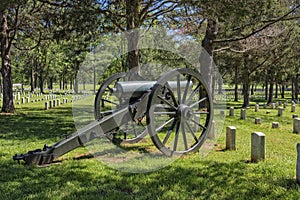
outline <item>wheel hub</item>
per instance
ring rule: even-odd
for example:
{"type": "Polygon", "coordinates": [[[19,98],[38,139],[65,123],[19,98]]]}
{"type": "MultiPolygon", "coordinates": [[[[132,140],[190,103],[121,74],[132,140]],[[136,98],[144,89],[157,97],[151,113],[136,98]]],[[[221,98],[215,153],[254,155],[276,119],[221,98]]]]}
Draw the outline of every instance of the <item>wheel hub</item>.
{"type": "Polygon", "coordinates": [[[188,106],[183,104],[179,106],[178,109],[177,113],[178,113],[179,118],[186,120],[189,120],[193,118],[194,114],[193,110],[188,106]]]}

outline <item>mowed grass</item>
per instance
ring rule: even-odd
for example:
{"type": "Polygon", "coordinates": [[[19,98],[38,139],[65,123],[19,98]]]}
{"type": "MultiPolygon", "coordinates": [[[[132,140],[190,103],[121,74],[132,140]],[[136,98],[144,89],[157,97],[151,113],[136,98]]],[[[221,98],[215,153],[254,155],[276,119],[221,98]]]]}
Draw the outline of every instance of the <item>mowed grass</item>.
{"type": "Polygon", "coordinates": [[[25,153],[29,150],[43,147],[45,143],[52,144],[61,139],[62,135],[71,133],[76,130],[74,124],[71,104],[67,104],[57,108],[45,111],[40,104],[27,104],[27,106],[19,107],[17,115],[0,115],[1,126],[0,131],[0,200],[13,199],[88,199],[193,199],[300,199],[299,187],[295,180],[296,172],[296,145],[300,140],[300,135],[292,133],[293,124],[292,114],[300,114],[300,106],[296,107],[296,113],[291,113],[289,104],[281,117],[277,117],[277,110],[261,108],[259,112],[254,112],[254,106],[247,110],[247,120],[239,120],[240,112],[239,103],[229,105],[236,106],[234,117],[228,117],[229,110],[226,110],[225,125],[217,143],[214,148],[204,157],[197,153],[184,156],[162,169],[152,172],[135,174],[118,171],[105,166],[95,158],[86,156],[89,152],[84,148],[77,149],[60,158],[60,162],[47,167],[40,167],[20,165],[12,160],[12,156],[16,153],[25,153]],[[250,163],[250,153],[251,133],[255,131],[262,132],[266,134],[266,160],[258,163],[250,163]],[[236,151],[225,151],[225,126],[236,126],[237,132],[236,151]],[[261,125],[254,124],[254,118],[259,117],[263,120],[261,125]],[[279,122],[279,129],[271,129],[272,122],[279,122]],[[265,114],[268,109],[271,114],[265,114]]]}

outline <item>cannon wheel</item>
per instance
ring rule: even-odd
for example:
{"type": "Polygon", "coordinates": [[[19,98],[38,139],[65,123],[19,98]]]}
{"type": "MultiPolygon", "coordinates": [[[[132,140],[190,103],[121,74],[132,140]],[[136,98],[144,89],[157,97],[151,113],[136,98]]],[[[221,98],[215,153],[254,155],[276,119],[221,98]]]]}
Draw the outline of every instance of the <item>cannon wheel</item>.
{"type": "MultiPolygon", "coordinates": [[[[118,73],[111,76],[103,82],[98,91],[95,98],[94,109],[95,119],[98,120],[104,117],[113,113],[117,110],[123,106],[128,106],[128,100],[119,98],[113,94],[113,89],[115,85],[118,81],[127,81],[129,76],[128,77],[128,73],[122,72],[123,73],[118,73]]],[[[132,121],[118,128],[107,134],[108,138],[115,144],[130,144],[135,143],[139,141],[144,138],[147,133],[146,128],[146,124],[140,121],[136,122],[132,121]]]]}
{"type": "Polygon", "coordinates": [[[151,92],[149,99],[147,110],[147,123],[148,131],[153,142],[158,149],[167,156],[180,155],[198,150],[204,142],[209,132],[213,114],[212,101],[211,95],[200,74],[192,69],[183,68],[181,69],[176,69],[166,73],[160,77],[151,92]],[[169,83],[173,82],[173,86],[169,83]]]}

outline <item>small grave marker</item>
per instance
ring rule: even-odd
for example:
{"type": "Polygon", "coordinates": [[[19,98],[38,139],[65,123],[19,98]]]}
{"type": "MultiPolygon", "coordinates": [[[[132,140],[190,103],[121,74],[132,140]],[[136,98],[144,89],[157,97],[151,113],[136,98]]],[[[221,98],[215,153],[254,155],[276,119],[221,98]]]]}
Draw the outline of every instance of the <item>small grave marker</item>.
{"type": "Polygon", "coordinates": [[[246,118],[246,109],[241,109],[240,118],[240,119],[245,120],[246,118]]]}
{"type": "Polygon", "coordinates": [[[300,143],[297,143],[296,147],[297,149],[297,156],[296,171],[296,181],[299,185],[300,183],[300,143]]]}
{"type": "Polygon", "coordinates": [[[255,112],[258,112],[259,110],[259,104],[256,104],[255,107],[255,112]]]}
{"type": "Polygon", "coordinates": [[[279,122],[273,122],[272,124],[272,128],[279,128],[279,122]]]}
{"type": "Polygon", "coordinates": [[[264,110],[265,109],[267,108],[267,104],[265,102],[263,105],[264,110]]]}
{"type": "Polygon", "coordinates": [[[251,161],[253,162],[257,162],[265,159],[265,134],[264,134],[260,132],[253,132],[251,136],[251,161]]]}
{"type": "Polygon", "coordinates": [[[294,114],[293,113],[292,118],[298,118],[298,114],[294,114]]]}
{"type": "Polygon", "coordinates": [[[228,126],[226,129],[226,149],[229,150],[236,150],[236,127],[232,126],[228,126]]]}
{"type": "Polygon", "coordinates": [[[273,110],[274,109],[276,108],[276,104],[274,103],[271,104],[273,110]]]}
{"type": "Polygon", "coordinates": [[[293,133],[298,133],[296,134],[300,133],[300,118],[294,118],[293,125],[293,133]]]}
{"type": "Polygon", "coordinates": [[[225,115],[225,112],[226,111],[222,110],[220,112],[220,116],[222,119],[225,115]]]}
{"type": "Polygon", "coordinates": [[[281,108],[278,108],[278,116],[282,116],[283,114],[283,110],[285,109],[281,108]]]}
{"type": "Polygon", "coordinates": [[[57,99],[57,106],[60,106],[61,102],[60,104],[60,99],[57,99]]]}
{"type": "Polygon", "coordinates": [[[261,124],[261,118],[255,118],[255,124],[261,124]]]}
{"type": "Polygon", "coordinates": [[[291,107],[291,112],[295,112],[296,108],[296,105],[294,103],[291,107]]]}
{"type": "Polygon", "coordinates": [[[234,116],[234,107],[231,107],[230,110],[229,116],[234,116]]]}

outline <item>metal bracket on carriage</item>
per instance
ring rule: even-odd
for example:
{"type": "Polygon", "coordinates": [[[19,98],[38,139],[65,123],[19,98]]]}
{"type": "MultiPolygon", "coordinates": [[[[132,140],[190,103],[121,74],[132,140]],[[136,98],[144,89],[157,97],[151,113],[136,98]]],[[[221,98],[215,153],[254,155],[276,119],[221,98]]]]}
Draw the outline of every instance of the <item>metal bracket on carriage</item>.
{"type": "Polygon", "coordinates": [[[147,109],[147,104],[149,97],[149,93],[144,93],[146,94],[143,94],[141,98],[140,98],[134,103],[130,105],[129,106],[129,110],[131,117],[133,121],[138,121],[144,117],[145,117],[146,112],[145,112],[147,109]]]}
{"type": "Polygon", "coordinates": [[[52,147],[49,147],[46,143],[43,148],[44,149],[37,149],[30,151],[29,151],[25,154],[15,154],[15,156],[13,156],[13,160],[17,161],[20,165],[22,163],[19,161],[23,160],[25,163],[26,164],[30,164],[43,165],[48,164],[52,162],[54,158],[54,154],[48,152],[51,151],[52,147]]]}

